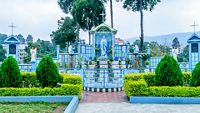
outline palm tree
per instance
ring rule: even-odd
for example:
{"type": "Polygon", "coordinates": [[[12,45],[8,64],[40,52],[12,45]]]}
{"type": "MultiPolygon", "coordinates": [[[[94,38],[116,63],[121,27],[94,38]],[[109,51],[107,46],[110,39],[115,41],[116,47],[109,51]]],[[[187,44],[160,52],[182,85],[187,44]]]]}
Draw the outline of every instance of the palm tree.
{"type": "Polygon", "coordinates": [[[113,28],[114,27],[113,18],[113,5],[112,0],[110,0],[110,8],[111,20],[111,27],[113,28]]]}

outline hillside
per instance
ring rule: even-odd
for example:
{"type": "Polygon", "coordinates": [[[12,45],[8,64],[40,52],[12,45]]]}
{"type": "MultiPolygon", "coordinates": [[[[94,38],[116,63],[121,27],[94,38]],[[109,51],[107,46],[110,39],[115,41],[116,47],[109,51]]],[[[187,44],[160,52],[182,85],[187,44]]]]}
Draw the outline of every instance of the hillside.
{"type": "MultiPolygon", "coordinates": [[[[144,40],[149,42],[154,41],[158,42],[159,44],[163,44],[165,43],[169,46],[173,45],[172,44],[173,39],[176,37],[177,37],[181,45],[183,46],[187,45],[187,40],[191,37],[193,33],[191,32],[186,32],[184,33],[174,33],[165,35],[155,36],[146,36],[144,40]]],[[[134,38],[125,39],[125,41],[130,41],[128,42],[133,43],[136,39],[140,39],[138,38],[132,37],[134,38]]],[[[197,33],[200,37],[200,32],[198,32],[197,33]]]]}

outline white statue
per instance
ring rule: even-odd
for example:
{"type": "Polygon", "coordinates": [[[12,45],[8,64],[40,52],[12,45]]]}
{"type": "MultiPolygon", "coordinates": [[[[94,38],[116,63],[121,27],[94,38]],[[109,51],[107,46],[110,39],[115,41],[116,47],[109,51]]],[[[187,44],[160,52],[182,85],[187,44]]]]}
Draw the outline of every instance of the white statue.
{"type": "Polygon", "coordinates": [[[31,61],[36,61],[36,50],[37,49],[33,48],[30,50],[31,56],[31,61]]]}
{"type": "Polygon", "coordinates": [[[134,53],[139,53],[139,48],[136,44],[134,47],[134,53]]]}
{"type": "Polygon", "coordinates": [[[101,56],[106,57],[107,57],[106,54],[106,53],[107,47],[106,49],[107,45],[107,41],[104,35],[103,38],[101,40],[101,56]]]}
{"type": "Polygon", "coordinates": [[[172,54],[175,60],[177,61],[177,57],[179,52],[178,48],[173,48],[172,50],[172,54]]]}

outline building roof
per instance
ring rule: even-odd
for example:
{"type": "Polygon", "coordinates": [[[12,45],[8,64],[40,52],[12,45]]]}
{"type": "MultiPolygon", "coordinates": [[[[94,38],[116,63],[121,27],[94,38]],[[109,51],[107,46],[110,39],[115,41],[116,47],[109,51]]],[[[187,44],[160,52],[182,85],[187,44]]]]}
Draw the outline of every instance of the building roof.
{"type": "Polygon", "coordinates": [[[196,42],[200,42],[200,37],[195,33],[194,32],[190,38],[189,38],[187,42],[189,43],[196,42]]]}
{"type": "Polygon", "coordinates": [[[16,36],[12,35],[10,36],[4,40],[4,43],[7,44],[19,44],[20,42],[20,41],[16,36]]]}
{"type": "Polygon", "coordinates": [[[90,31],[91,33],[98,32],[113,32],[115,35],[117,32],[117,30],[104,23],[103,23],[98,26],[94,28],[90,31]]]}

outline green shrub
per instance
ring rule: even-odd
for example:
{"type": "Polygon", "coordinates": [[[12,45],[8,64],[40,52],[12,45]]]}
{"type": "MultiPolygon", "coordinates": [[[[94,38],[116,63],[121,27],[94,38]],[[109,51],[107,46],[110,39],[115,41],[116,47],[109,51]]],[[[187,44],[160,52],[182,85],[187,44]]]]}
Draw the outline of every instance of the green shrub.
{"type": "Polygon", "coordinates": [[[36,70],[36,74],[37,78],[39,81],[42,87],[46,87],[50,86],[51,87],[55,87],[60,80],[60,78],[57,68],[56,64],[54,63],[52,58],[49,56],[45,56],[40,62],[36,70]]]}
{"type": "Polygon", "coordinates": [[[63,79],[63,83],[66,84],[74,84],[74,85],[78,84],[82,84],[82,78],[80,76],[72,74],[60,74],[60,75],[63,79]]]}
{"type": "Polygon", "coordinates": [[[76,95],[80,97],[78,98],[81,98],[82,92],[82,86],[80,85],[64,84],[60,87],[56,88],[46,88],[48,87],[44,88],[0,88],[0,96],[38,96],[45,95],[43,96],[52,95],[76,95]]]}
{"type": "Polygon", "coordinates": [[[1,77],[0,81],[1,81],[0,83],[1,87],[21,87],[22,83],[22,77],[21,77],[19,68],[17,62],[13,57],[9,56],[8,58],[4,60],[1,66],[1,72],[0,77],[1,75],[0,79],[1,77]]]}
{"type": "Polygon", "coordinates": [[[21,72],[23,84],[23,87],[39,87],[40,86],[38,81],[36,77],[36,73],[34,72],[21,72]]]}
{"type": "Polygon", "coordinates": [[[185,72],[181,73],[183,74],[183,81],[184,79],[183,85],[185,86],[189,86],[190,84],[190,80],[192,76],[192,73],[190,72],[185,72]]]}
{"type": "Polygon", "coordinates": [[[173,57],[169,55],[165,55],[161,60],[157,66],[156,70],[155,71],[156,74],[155,79],[155,85],[160,86],[180,86],[178,85],[182,86],[183,84],[183,76],[180,68],[176,61],[173,57]]]}
{"type": "Polygon", "coordinates": [[[200,87],[190,87],[180,86],[182,87],[178,86],[172,87],[166,86],[162,86],[160,87],[150,87],[148,88],[148,92],[145,92],[149,95],[147,96],[155,96],[170,97],[200,97],[200,87]]]}
{"type": "Polygon", "coordinates": [[[155,73],[149,73],[151,72],[147,73],[130,73],[126,75],[125,76],[125,80],[132,81],[137,81],[143,79],[146,81],[149,86],[153,86],[154,84],[154,79],[155,73]]]}
{"type": "Polygon", "coordinates": [[[192,75],[190,83],[190,86],[196,86],[194,87],[200,86],[200,62],[198,63],[197,64],[193,71],[192,70],[192,75]]]}
{"type": "Polygon", "coordinates": [[[133,96],[142,96],[146,95],[146,91],[148,87],[147,83],[143,80],[138,80],[140,81],[125,81],[124,86],[124,90],[126,94],[128,97],[133,96]]]}

